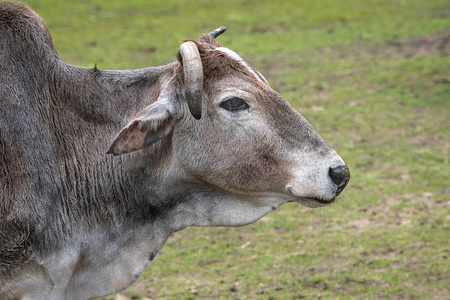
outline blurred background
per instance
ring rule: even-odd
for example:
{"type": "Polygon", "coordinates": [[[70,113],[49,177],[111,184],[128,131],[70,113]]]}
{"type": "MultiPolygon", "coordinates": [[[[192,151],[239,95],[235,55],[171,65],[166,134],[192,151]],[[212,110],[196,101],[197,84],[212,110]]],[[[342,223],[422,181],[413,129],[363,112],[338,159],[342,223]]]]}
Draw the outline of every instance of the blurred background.
{"type": "Polygon", "coordinates": [[[59,54],[69,63],[102,69],[134,69],[173,62],[180,43],[185,39],[197,39],[203,34],[226,24],[228,31],[219,38],[223,45],[237,52],[268,79],[271,85],[308,119],[330,145],[344,158],[352,173],[350,184],[336,203],[329,207],[312,210],[293,204],[286,205],[252,225],[239,228],[190,228],[173,235],[141,279],[126,291],[106,299],[450,299],[449,280],[450,200],[450,2],[446,0],[343,0],[289,1],[241,0],[142,1],[134,0],[82,1],[30,0],[25,2],[41,15],[48,26],[59,54]]]}

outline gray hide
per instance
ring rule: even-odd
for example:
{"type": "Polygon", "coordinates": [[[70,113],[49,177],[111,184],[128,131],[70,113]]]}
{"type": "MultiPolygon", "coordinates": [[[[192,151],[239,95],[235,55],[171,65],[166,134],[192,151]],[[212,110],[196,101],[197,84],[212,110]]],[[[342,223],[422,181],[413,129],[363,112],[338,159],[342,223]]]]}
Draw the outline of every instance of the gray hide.
{"type": "Polygon", "coordinates": [[[350,178],[343,161],[323,140],[306,120],[279,95],[270,88],[264,78],[231,50],[224,48],[212,36],[204,36],[196,43],[203,66],[204,76],[199,115],[193,118],[186,105],[182,59],[167,65],[137,70],[107,71],[79,67],[68,64],[58,56],[46,26],[37,14],[25,6],[3,1],[0,5],[0,299],[87,299],[99,297],[125,289],[137,279],[151,262],[170,234],[189,226],[238,226],[253,222],[287,202],[294,201],[312,207],[326,205],[334,201],[350,178]]]}

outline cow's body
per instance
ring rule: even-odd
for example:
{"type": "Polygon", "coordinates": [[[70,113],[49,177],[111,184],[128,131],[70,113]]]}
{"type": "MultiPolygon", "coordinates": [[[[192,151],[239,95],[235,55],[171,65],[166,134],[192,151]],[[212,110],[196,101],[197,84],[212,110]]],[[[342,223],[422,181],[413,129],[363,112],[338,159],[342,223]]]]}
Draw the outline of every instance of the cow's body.
{"type": "Polygon", "coordinates": [[[41,19],[29,8],[13,3],[0,3],[0,299],[85,299],[103,296],[126,288],[137,279],[151,262],[170,234],[189,226],[238,226],[253,222],[287,202],[296,201],[311,206],[319,206],[332,202],[348,181],[339,188],[329,170],[342,166],[343,162],[306,121],[280,96],[271,90],[264,78],[226,48],[220,50],[218,42],[205,36],[198,45],[204,70],[203,107],[196,120],[189,114],[185,99],[181,60],[164,66],[128,71],[105,71],[83,68],[67,64],[56,54],[50,35],[41,19]],[[245,99],[248,108],[222,105],[228,97],[245,99]],[[109,150],[113,154],[132,153],[117,157],[105,154],[109,150]],[[128,123],[125,128],[111,145],[120,129],[128,123]]]}

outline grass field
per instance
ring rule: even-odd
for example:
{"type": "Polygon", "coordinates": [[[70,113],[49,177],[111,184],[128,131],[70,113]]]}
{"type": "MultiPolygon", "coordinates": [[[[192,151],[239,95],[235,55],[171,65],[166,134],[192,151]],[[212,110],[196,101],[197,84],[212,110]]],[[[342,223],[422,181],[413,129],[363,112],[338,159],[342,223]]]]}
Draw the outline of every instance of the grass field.
{"type": "Polygon", "coordinates": [[[348,164],[352,173],[350,185],[332,207],[311,210],[295,205],[286,205],[252,225],[239,228],[190,228],[173,235],[141,279],[126,291],[106,299],[450,299],[450,225],[450,2],[446,0],[246,1],[173,1],[49,1],[35,0],[26,2],[43,17],[49,27],[59,54],[70,63],[103,69],[138,68],[172,62],[182,39],[196,39],[202,34],[225,24],[229,29],[220,39],[223,45],[236,51],[265,75],[273,87],[307,118],[348,164]]]}

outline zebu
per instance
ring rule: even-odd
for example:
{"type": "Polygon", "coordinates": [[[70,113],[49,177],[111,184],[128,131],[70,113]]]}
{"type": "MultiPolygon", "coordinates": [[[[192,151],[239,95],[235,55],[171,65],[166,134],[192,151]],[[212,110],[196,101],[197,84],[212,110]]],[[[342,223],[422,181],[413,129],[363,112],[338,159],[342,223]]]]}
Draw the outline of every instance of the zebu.
{"type": "Polygon", "coordinates": [[[177,61],[163,66],[134,70],[105,70],[83,68],[68,64],[58,56],[46,26],[37,14],[25,6],[5,1],[0,6],[0,299],[84,299],[98,297],[122,290],[134,282],[149,265],[170,234],[190,226],[238,226],[251,223],[285,203],[294,201],[310,207],[324,206],[332,203],[348,183],[350,175],[345,163],[302,116],[271,88],[263,76],[251,67],[234,52],[223,47],[215,38],[225,30],[219,29],[201,37],[198,42],[187,41],[180,46],[177,61]]]}

